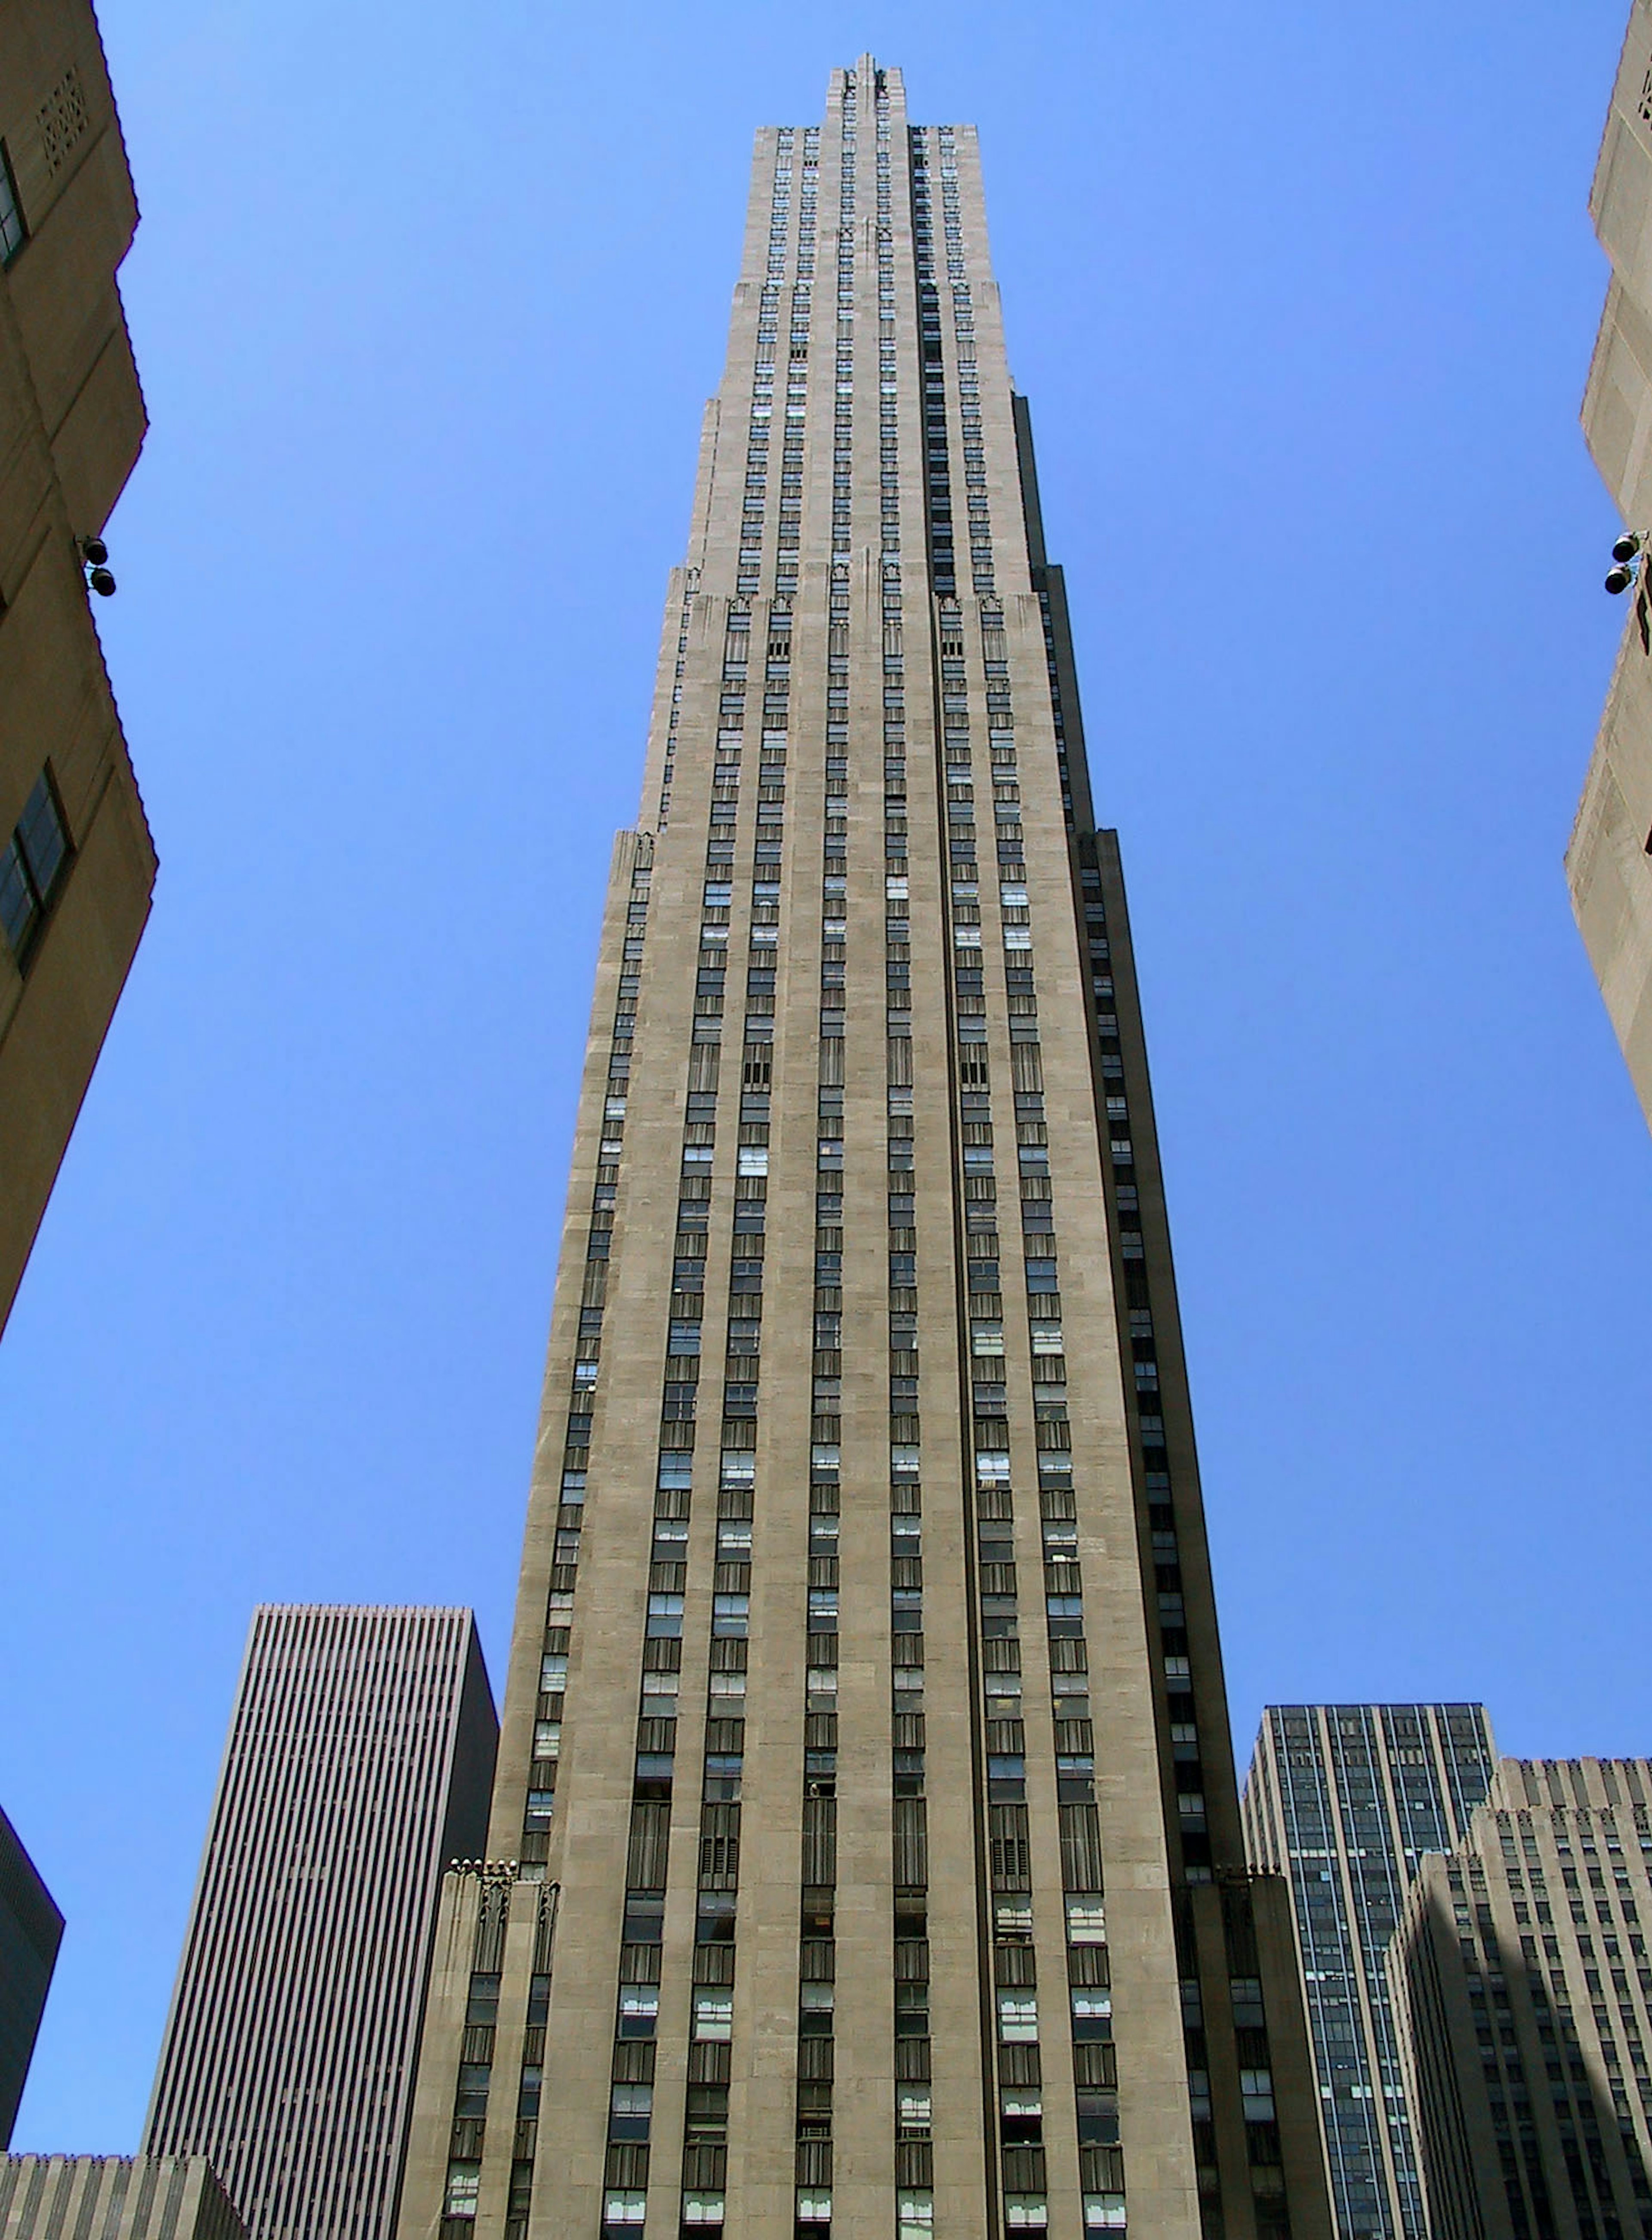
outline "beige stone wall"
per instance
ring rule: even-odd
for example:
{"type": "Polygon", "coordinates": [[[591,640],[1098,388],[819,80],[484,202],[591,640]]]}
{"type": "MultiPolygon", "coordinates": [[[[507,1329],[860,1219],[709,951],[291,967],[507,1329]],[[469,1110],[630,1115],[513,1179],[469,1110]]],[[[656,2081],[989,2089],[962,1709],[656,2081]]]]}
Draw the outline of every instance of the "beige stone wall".
{"type": "MultiPolygon", "coordinates": [[[[686,563],[667,601],[643,787],[642,827],[616,843],[587,1051],[490,1844],[500,1876],[543,1877],[556,1886],[556,1927],[543,2026],[529,2019],[534,1962],[516,1919],[534,1881],[515,1879],[483,2129],[453,2121],[461,1982],[477,1968],[487,1923],[461,1877],[448,1900],[404,2235],[592,2240],[610,2198],[635,2182],[648,2233],[676,2240],[685,2197],[684,2119],[716,2050],[695,2042],[701,1781],[724,1643],[713,1637],[730,1284],[747,1143],[740,1096],[743,1040],[771,1023],[761,1319],[724,2228],[744,2240],[791,2240],[803,2182],[799,2027],[809,1592],[833,1560],[810,1557],[811,1449],[837,1450],[836,1873],[829,2220],[836,2240],[891,2240],[919,2194],[943,2235],[1004,2229],[1007,2171],[1042,2169],[1037,2197],[1055,2240],[1109,2229],[1119,2186],[1112,2149],[1080,2132],[1069,1971],[1109,1964],[1119,2132],[1133,2230],[1178,2240],[1198,2230],[1200,2188],[1221,2188],[1231,2240],[1246,2240],[1293,2187],[1292,2228],[1304,2240],[1324,2230],[1292,1997],[1272,1917],[1251,1923],[1161,1197],[1149,1227],[1169,1409],[1174,1417],[1205,1795],[1193,1799],[1209,1863],[1182,1877],[1177,1755],[1124,1365],[1111,1165],[1098,1130],[1090,966],[1082,954],[1042,610],[1029,551],[998,291],[989,267],[978,152],[970,128],[925,137],[943,315],[929,347],[920,319],[909,133],[899,74],[882,74],[889,107],[890,206],[876,211],[869,56],[855,71],[858,123],[851,256],[838,297],[847,79],[834,73],[821,142],[806,340],[793,339],[794,290],[803,276],[802,132],[758,139],[726,373],[706,412],[686,563]],[[1029,1843],[1029,1933],[996,1920],[968,1284],[962,1050],[979,1048],[993,1132],[1029,1843]],[[638,2079],[615,2035],[649,1594],[681,1579],[683,1619],[646,2179],[623,2140],[608,2145],[610,2081],[638,2079]],[[682,1563],[649,1570],[685,1132],[708,1085],[701,925],[727,917],[694,1462],[682,1563]],[[894,1683],[911,1641],[892,1617],[892,1420],[921,1423],[926,1937],[897,1937],[894,1683]],[[1046,1563],[1036,1411],[1053,1390],[1029,1319],[1016,1089],[1041,1083],[1049,1201],[1058,1241],[1076,1564],[1046,1563]],[[1069,1949],[1047,1598],[1082,1580],[1107,1945],[1069,1949]],[[1256,2175],[1240,2107],[1232,1976],[1268,1977],[1287,2150],[1256,2175]],[[1000,2160],[997,2086],[1013,2065],[994,2043],[1002,1990],[1036,1990],[1042,2070],[1042,2162],[1000,2160]],[[1196,2163],[1174,1907],[1182,1902],[1208,2008],[1222,2165],[1196,2163]],[[924,1942],[929,1985],[929,2139],[897,2135],[896,1976],[924,1942]],[[949,459],[958,597],[943,616],[931,581],[924,463],[926,377],[938,377],[949,459]],[[894,1407],[891,1230],[916,1233],[916,1394],[894,1407]],[[844,860],[842,1038],[823,1036],[823,861],[844,860]],[[819,1088],[840,1055],[843,1146],[840,1213],[819,1214],[819,1088]],[[977,934],[984,1042],[965,1044],[953,971],[961,927],[977,934]],[[818,1346],[822,1237],[841,1244],[841,1345],[818,1346]],[[776,927],[772,1012],[742,1019],[754,932],[776,927]],[[784,777],[777,902],[757,903],[753,871],[784,777]],[[727,912],[703,901],[709,839],[733,837],[727,912]],[[909,1104],[914,1213],[896,1221],[892,1158],[909,1104]],[[579,1403],[582,1306],[601,1297],[600,1363],[579,1403]],[[995,586],[989,602],[972,581],[972,520],[989,521],[995,586]],[[973,830],[976,893],[954,893],[949,835],[973,830]],[[902,707],[898,797],[885,777],[885,716],[897,684],[902,707]],[[512,2117],[523,2071],[543,2063],[533,2123],[512,2117]],[[949,767],[948,717],[968,715],[969,768],[949,767]],[[943,174],[956,185],[962,241],[943,246],[943,174]],[[748,484],[754,425],[769,430],[765,490],[748,484]],[[1038,1043],[1009,975],[1035,970],[1038,1043]],[[898,614],[886,600],[886,537],[898,530],[898,614]],[[950,279],[967,280],[973,334],[956,327],[950,279]],[[898,470],[883,459],[882,406],[894,399],[898,470]],[[780,472],[784,430],[804,437],[789,490],[780,472]],[[536,1821],[558,1720],[554,1811],[536,1821]],[[772,276],[783,303],[772,341],[760,329],[772,276]],[[1024,860],[1000,874],[996,833],[1013,835],[1024,860]],[[978,426],[983,470],[966,491],[965,447],[978,426]],[[792,152],[784,211],[775,214],[776,163],[792,152]],[[1013,768],[994,769],[991,741],[1014,737],[1013,768]],[[839,410],[849,413],[846,460],[835,457],[839,410]]],[[[1130,1087],[1146,1187],[1156,1193],[1150,1103],[1133,1043],[1130,1087]]],[[[1123,1011],[1134,1003],[1116,863],[1105,843],[1123,1011]]]]}
{"type": "Polygon", "coordinates": [[[76,539],[101,531],[137,455],[146,423],[114,274],[131,239],[137,216],[94,17],[84,0],[23,0],[0,13],[0,129],[30,238],[0,277],[0,847],[4,845],[43,767],[50,766],[76,857],[44,926],[22,964],[0,937],[0,1137],[7,1153],[0,1189],[0,1324],[8,1312],[149,909],[156,861],[92,622],[76,539]]]}
{"type": "Polygon", "coordinates": [[[1652,1760],[1504,1761],[1489,1798],[1455,1851],[1423,1861],[1389,1950],[1388,1964],[1431,2229],[1442,2240],[1509,2240],[1541,2224],[1569,2240],[1615,2221],[1634,2230],[1652,2196],[1652,1986],[1644,1937],[1652,1917],[1652,1760]]]}

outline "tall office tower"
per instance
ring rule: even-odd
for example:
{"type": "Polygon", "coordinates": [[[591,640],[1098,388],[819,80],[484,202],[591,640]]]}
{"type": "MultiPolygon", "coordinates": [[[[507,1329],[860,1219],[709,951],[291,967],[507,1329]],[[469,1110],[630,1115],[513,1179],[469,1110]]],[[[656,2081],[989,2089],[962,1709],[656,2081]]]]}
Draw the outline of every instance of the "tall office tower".
{"type": "Polygon", "coordinates": [[[0,1810],[0,2150],[10,2144],[63,1934],[63,1918],[4,1812],[0,1810]]]}
{"type": "Polygon", "coordinates": [[[1247,1878],[1154,1130],[1116,849],[1093,824],[1062,575],[1045,560],[1025,405],[1011,394],[972,130],[909,127],[900,75],[866,58],[832,77],[824,125],[760,132],[725,376],[706,414],[689,557],[670,584],[644,783],[643,827],[616,843],[580,1111],[490,1842],[494,1867],[450,1877],[401,2230],[563,2240],[703,2230],[905,2240],[1018,2231],[1268,2234],[1329,2229],[1284,1886],[1247,1878]]]}
{"type": "Polygon", "coordinates": [[[252,1623],[146,2129],[148,2155],[206,2155],[256,2240],[382,2240],[394,2227],[443,1861],[481,1847],[498,1730],[471,1613],[461,1609],[261,1607],[252,1623]]]}
{"type": "Polygon", "coordinates": [[[1424,1858],[1389,1950],[1389,1972],[1431,2240],[1592,2240],[1652,2234],[1652,1977],[1645,1937],[1652,1916],[1652,1760],[1504,1761],[1464,1840],[1448,1855],[1424,1858]]]}
{"type": "Polygon", "coordinates": [[[87,0],[19,0],[0,10],[0,425],[8,470],[0,483],[0,1323],[3,1326],[149,910],[156,861],[93,623],[82,542],[100,534],[139,453],[146,422],[115,277],[137,223],[136,206],[94,16],[87,0]]]}
{"type": "Polygon", "coordinates": [[[0,2157],[0,2240],[247,2240],[244,2228],[203,2157],[140,2157],[33,2156],[0,2157]]]}
{"type": "Polygon", "coordinates": [[[1449,1850],[1467,1832],[1471,1812],[1486,1797],[1495,1763],[1486,1712],[1478,1704],[1299,1705],[1270,1706],[1264,1711],[1242,1802],[1249,1856],[1254,1866],[1288,1877],[1291,1890],[1333,2204],[1340,2240],[1428,2240],[1384,1963],[1388,1945],[1422,1854],[1449,1850]]]}

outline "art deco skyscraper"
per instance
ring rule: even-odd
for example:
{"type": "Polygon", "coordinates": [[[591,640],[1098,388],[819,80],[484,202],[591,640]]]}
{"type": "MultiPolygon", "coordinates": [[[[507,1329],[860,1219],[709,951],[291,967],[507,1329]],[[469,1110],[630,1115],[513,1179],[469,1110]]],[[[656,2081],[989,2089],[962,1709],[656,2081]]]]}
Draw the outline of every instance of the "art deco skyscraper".
{"type": "Polygon", "coordinates": [[[1247,1877],[1124,897],[1112,836],[1095,831],[1061,572],[1045,561],[1026,408],[1010,391],[973,131],[909,128],[900,75],[867,58],[832,78],[824,126],[760,133],[725,377],[706,414],[689,558],[671,582],[639,829],[616,843],[581,1105],[487,1865],[449,1878],[401,2231],[564,2240],[696,2230],[903,2240],[1026,2231],[1316,2236],[1329,2229],[1283,1885],[1247,1877]]]}
{"type": "Polygon", "coordinates": [[[1463,1840],[1449,1854],[1425,1857],[1389,1950],[1388,1966],[1431,2240],[1616,2240],[1652,2234],[1652,1970],[1645,1939],[1652,1912],[1652,1761],[1504,1759],[1463,1840]]]}
{"type": "Polygon", "coordinates": [[[152,2158],[208,2156],[253,2240],[383,2240],[394,2228],[433,1939],[441,1863],[480,1843],[497,1737],[494,1708],[470,1612],[458,1609],[266,1606],[255,1612],[149,2117],[144,2152],[152,2158]]]}
{"type": "Polygon", "coordinates": [[[1251,1862],[1289,1879],[1339,2240],[1427,2240],[1428,2231],[1385,1964],[1389,1943],[1424,1853],[1448,1850],[1467,1833],[1471,1812],[1484,1800],[1495,1766],[1489,1723],[1479,1704],[1270,1705],[1264,1713],[1242,1802],[1251,1862]]]}

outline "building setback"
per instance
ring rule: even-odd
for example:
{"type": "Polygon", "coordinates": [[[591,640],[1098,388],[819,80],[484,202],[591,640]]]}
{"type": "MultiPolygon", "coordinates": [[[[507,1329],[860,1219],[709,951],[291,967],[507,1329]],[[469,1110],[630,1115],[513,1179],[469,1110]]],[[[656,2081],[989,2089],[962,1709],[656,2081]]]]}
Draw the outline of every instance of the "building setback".
{"type": "Polygon", "coordinates": [[[900,74],[865,58],[832,77],[824,125],[759,133],[724,381],[707,410],[688,561],[670,582],[639,828],[616,844],[576,1138],[486,1867],[448,1878],[401,2230],[419,2240],[703,2232],[911,2240],[1016,2231],[1316,2236],[1329,2229],[1284,1886],[1247,1874],[1119,854],[1094,824],[1062,575],[1045,557],[1026,410],[1009,386],[973,130],[909,127],[900,74]]]}
{"type": "Polygon", "coordinates": [[[443,1863],[481,1848],[497,1728],[473,1620],[467,1610],[263,1606],[253,1620],[146,2129],[150,2156],[206,2155],[255,2240],[381,2240],[393,2228],[443,1863]]]}
{"type": "MultiPolygon", "coordinates": [[[[1567,877],[1574,910],[1644,1113],[1652,1124],[1652,583],[1642,558],[1629,605],[1625,630],[1566,857],[1567,877]]],[[[1611,264],[1611,276],[1583,403],[1583,429],[1598,469],[1630,530],[1652,541],[1652,6],[1634,0],[1590,196],[1590,215],[1611,264]]]]}
{"type": "Polygon", "coordinates": [[[140,2158],[32,2155],[0,2157],[0,2240],[246,2240],[245,2230],[204,2157],[183,2156],[140,2158]]]}
{"type": "Polygon", "coordinates": [[[1645,1938],[1652,1916],[1652,1760],[1504,1761],[1486,1803],[1474,1813],[1467,1838],[1449,1854],[1424,1859],[1391,1946],[1389,1964],[1430,2233],[1437,2240],[1609,2240],[1652,2233],[1652,1978],[1645,1938]]]}
{"type": "Polygon", "coordinates": [[[3,1327],[150,907],[155,857],[91,617],[81,541],[100,535],[139,453],[146,422],[115,276],[137,227],[137,209],[95,17],[85,0],[15,0],[0,11],[0,428],[7,470],[0,479],[0,1327],[3,1327]]]}
{"type": "Polygon", "coordinates": [[[1251,1863],[1289,1879],[1333,2203],[1340,2240],[1428,2240],[1385,1966],[1388,1945],[1423,1853],[1449,1850],[1467,1832],[1470,1814],[1488,1792],[1495,1763],[1489,1724],[1482,1707],[1471,1704],[1271,1705],[1264,1712],[1242,1803],[1251,1863]]]}
{"type": "Polygon", "coordinates": [[[0,1810],[0,2150],[10,2145],[63,1930],[63,1918],[7,1817],[0,1810]]]}

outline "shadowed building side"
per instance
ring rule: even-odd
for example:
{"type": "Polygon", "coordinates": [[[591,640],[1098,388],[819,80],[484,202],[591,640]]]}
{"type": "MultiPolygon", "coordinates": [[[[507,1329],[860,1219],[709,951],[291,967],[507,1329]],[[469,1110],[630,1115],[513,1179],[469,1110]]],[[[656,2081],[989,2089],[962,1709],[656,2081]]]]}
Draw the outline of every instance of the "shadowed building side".
{"type": "Polygon", "coordinates": [[[1645,1936],[1652,1914],[1652,1763],[1645,1760],[1503,1761],[1489,1797],[1453,1851],[1423,1859],[1389,1951],[1388,1968],[1429,2230],[1435,2240],[1616,2240],[1652,2232],[1652,1980],[1645,1936]]]}
{"type": "Polygon", "coordinates": [[[95,17],[85,0],[15,0],[0,11],[0,1328],[8,1315],[148,913],[157,864],[91,616],[82,544],[102,531],[140,451],[146,420],[115,276],[133,237],[137,213],[95,17]]]}
{"type": "Polygon", "coordinates": [[[63,1930],[63,1918],[7,1817],[0,1810],[0,2149],[10,2145],[63,1930]]]}

